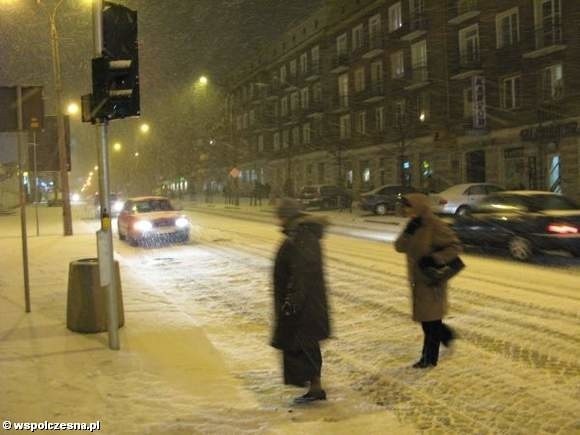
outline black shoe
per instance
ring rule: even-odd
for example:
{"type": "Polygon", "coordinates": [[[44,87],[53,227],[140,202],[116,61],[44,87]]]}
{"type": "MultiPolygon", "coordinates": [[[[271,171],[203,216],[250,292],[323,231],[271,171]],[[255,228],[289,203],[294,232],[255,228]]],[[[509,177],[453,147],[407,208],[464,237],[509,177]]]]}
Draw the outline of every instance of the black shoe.
{"type": "Polygon", "coordinates": [[[456,332],[452,329],[448,327],[447,326],[445,337],[442,337],[441,342],[445,347],[449,347],[451,346],[453,341],[457,338],[457,336],[456,332]]]}
{"type": "Polygon", "coordinates": [[[422,359],[413,364],[412,367],[413,368],[424,369],[426,368],[433,367],[437,366],[437,363],[429,362],[426,361],[422,359]]]}
{"type": "Polygon", "coordinates": [[[320,390],[319,392],[310,392],[310,391],[303,395],[294,399],[294,404],[305,404],[319,400],[326,400],[326,394],[324,390],[320,390]]]}

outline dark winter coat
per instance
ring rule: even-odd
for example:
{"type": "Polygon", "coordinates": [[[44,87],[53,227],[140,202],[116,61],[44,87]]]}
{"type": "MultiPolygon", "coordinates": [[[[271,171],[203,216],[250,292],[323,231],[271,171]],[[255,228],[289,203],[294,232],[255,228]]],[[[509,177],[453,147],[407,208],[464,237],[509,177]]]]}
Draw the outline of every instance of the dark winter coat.
{"type": "Polygon", "coordinates": [[[322,238],[327,221],[323,218],[301,214],[288,222],[283,229],[286,236],[279,249],[275,260],[273,282],[274,292],[274,329],[271,345],[279,349],[292,350],[306,346],[314,341],[324,340],[330,336],[330,326],[320,238],[322,238]],[[282,313],[282,306],[286,300],[290,300],[296,307],[296,315],[286,316],[282,313]]]}
{"type": "Polygon", "coordinates": [[[428,279],[422,272],[418,264],[422,257],[431,256],[436,264],[446,264],[457,256],[461,251],[461,245],[453,230],[446,224],[432,213],[428,198],[422,194],[409,194],[405,196],[415,213],[421,217],[421,226],[411,235],[404,231],[395,242],[395,249],[399,252],[405,253],[407,257],[407,264],[408,276],[411,292],[413,320],[420,322],[438,320],[442,319],[447,312],[448,307],[447,292],[447,283],[443,282],[437,285],[430,285],[428,279]]]}

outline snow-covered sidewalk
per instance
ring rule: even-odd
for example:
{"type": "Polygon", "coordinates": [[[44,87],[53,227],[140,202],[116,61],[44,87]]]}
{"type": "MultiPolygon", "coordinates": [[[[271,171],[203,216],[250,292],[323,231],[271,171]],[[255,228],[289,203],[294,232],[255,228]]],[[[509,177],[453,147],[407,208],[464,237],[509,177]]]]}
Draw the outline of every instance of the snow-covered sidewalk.
{"type": "Polygon", "coordinates": [[[260,403],[254,392],[245,388],[241,380],[230,372],[224,355],[212,344],[203,328],[191,314],[179,309],[179,304],[145,277],[121,255],[116,255],[121,264],[126,326],[120,330],[121,351],[108,350],[107,334],[78,334],[66,329],[68,264],[76,259],[96,256],[95,221],[75,220],[75,236],[63,238],[59,215],[60,209],[41,208],[40,236],[35,236],[33,219],[29,210],[30,278],[32,313],[24,313],[24,302],[18,215],[0,216],[0,297],[3,301],[0,310],[0,383],[3,387],[0,414],[3,421],[18,422],[99,422],[102,433],[352,433],[365,426],[367,433],[395,433],[413,433],[408,427],[403,427],[392,413],[382,411],[367,421],[359,415],[352,419],[344,418],[339,422],[326,418],[311,418],[296,424],[291,410],[271,408],[260,403]]]}

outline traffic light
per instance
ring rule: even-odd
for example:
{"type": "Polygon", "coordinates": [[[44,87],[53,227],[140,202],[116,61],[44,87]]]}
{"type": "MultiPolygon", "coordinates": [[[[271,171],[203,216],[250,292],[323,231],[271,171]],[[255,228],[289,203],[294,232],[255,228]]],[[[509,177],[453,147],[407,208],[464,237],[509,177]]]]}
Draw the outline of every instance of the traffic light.
{"type": "Polygon", "coordinates": [[[137,12],[123,6],[106,2],[102,12],[103,20],[103,56],[92,60],[92,69],[93,91],[90,101],[90,115],[83,113],[83,119],[106,119],[110,120],[140,115],[139,71],[138,62],[137,12]]]}

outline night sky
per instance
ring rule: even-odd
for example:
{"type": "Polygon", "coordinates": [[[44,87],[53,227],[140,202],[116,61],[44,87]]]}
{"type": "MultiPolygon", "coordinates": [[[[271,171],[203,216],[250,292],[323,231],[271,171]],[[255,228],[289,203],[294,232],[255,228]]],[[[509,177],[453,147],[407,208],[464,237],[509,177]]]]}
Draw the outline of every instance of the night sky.
{"type": "MultiPolygon", "coordinates": [[[[165,137],[165,133],[179,134],[179,126],[187,123],[187,108],[183,107],[184,96],[201,73],[210,76],[215,82],[224,81],[228,73],[238,62],[251,56],[260,44],[267,44],[292,22],[308,14],[319,6],[322,0],[127,0],[119,2],[139,11],[141,103],[143,120],[155,125],[156,138],[161,144],[176,139],[165,137]]],[[[45,85],[46,114],[54,114],[53,92],[48,20],[46,11],[31,0],[19,0],[10,2],[0,2],[0,85],[35,84],[45,85]]],[[[80,95],[91,92],[90,61],[92,54],[92,30],[91,11],[85,0],[65,0],[59,11],[58,17],[63,65],[64,100],[79,100],[80,95]]],[[[76,140],[73,144],[73,173],[90,168],[95,162],[94,135],[88,124],[76,123],[72,127],[76,140]]],[[[110,137],[130,137],[127,132],[136,129],[138,120],[112,122],[110,137]]],[[[54,5],[57,0],[41,0],[48,5],[54,5]]],[[[184,129],[181,140],[187,140],[186,133],[184,129]]]]}

